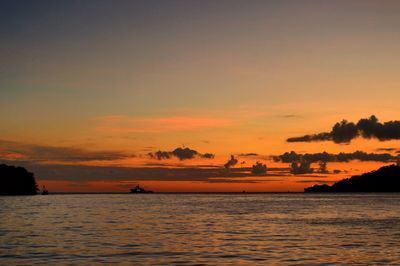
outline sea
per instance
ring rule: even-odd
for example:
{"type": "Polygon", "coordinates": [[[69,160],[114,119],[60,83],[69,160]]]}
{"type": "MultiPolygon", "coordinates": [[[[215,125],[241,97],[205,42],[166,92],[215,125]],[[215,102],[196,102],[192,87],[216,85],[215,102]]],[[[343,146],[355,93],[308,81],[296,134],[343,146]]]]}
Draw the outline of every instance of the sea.
{"type": "Polygon", "coordinates": [[[74,194],[0,197],[0,265],[221,265],[400,265],[400,194],[307,194],[303,193],[227,194],[156,194],[74,194]]]}

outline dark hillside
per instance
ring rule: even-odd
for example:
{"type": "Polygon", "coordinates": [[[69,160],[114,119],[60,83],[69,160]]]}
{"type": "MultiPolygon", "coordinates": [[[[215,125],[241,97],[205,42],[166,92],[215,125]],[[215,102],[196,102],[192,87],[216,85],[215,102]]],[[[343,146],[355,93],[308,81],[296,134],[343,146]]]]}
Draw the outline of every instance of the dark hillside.
{"type": "Polygon", "coordinates": [[[304,192],[400,192],[400,166],[396,165],[391,165],[382,167],[377,170],[367,173],[349,178],[344,179],[335,183],[331,186],[327,185],[315,185],[311,187],[305,188],[304,192]]]}
{"type": "Polygon", "coordinates": [[[25,168],[21,167],[9,166],[4,164],[0,164],[0,195],[36,195],[38,190],[36,182],[33,173],[28,172],[25,168]]]}

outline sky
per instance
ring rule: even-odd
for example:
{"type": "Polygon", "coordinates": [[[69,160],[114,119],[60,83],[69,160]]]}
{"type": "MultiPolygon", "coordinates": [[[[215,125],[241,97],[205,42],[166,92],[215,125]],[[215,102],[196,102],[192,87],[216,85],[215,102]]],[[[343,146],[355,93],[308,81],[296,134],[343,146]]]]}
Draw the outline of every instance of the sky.
{"type": "Polygon", "coordinates": [[[399,153],[400,126],[399,122],[400,72],[400,2],[392,0],[272,1],[121,1],[14,1],[2,0],[0,8],[0,162],[23,166],[34,173],[40,186],[46,185],[50,191],[69,192],[124,191],[137,184],[156,191],[301,191],[309,185],[332,182],[395,162],[399,153]],[[309,161],[308,157],[295,157],[300,170],[278,156],[292,151],[298,154],[327,152],[332,155],[347,153],[345,162],[337,158],[309,161]],[[266,173],[251,173],[257,161],[267,166],[266,173]],[[333,131],[333,126],[344,119],[348,121],[333,131]],[[237,161],[225,167],[232,154],[237,161]],[[390,155],[376,157],[370,153],[390,155]],[[327,163],[327,169],[320,166],[321,162],[327,163]]]}

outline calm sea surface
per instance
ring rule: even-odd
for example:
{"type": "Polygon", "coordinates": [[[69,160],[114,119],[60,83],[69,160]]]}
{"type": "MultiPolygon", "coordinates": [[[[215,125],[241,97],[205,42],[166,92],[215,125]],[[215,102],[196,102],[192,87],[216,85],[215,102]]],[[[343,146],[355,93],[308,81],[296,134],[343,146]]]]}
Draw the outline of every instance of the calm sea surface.
{"type": "Polygon", "coordinates": [[[400,265],[400,194],[339,194],[335,195],[293,194],[190,194],[104,195],[62,195],[11,197],[0,197],[0,265],[77,265],[117,264],[130,265],[328,265],[344,264],[361,265],[400,265]]]}

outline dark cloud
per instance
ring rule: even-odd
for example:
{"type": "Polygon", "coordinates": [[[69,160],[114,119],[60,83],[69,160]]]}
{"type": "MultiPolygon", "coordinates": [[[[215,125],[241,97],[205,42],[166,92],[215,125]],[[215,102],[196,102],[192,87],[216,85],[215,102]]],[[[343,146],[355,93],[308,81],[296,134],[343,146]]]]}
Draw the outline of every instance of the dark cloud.
{"type": "Polygon", "coordinates": [[[133,154],[129,154],[117,151],[90,151],[78,148],[70,147],[59,147],[38,145],[21,143],[17,142],[0,140],[0,158],[7,159],[14,155],[15,159],[21,159],[33,161],[59,161],[70,162],[108,160],[116,160],[134,156],[133,154]]]}
{"type": "Polygon", "coordinates": [[[377,148],[376,151],[380,151],[381,153],[381,151],[388,152],[398,152],[398,149],[396,148],[377,148]]]}
{"type": "Polygon", "coordinates": [[[257,156],[260,154],[254,153],[242,153],[237,156],[239,156],[244,157],[248,157],[257,156]]]}
{"type": "Polygon", "coordinates": [[[216,156],[214,154],[210,153],[206,153],[201,155],[202,158],[212,159],[216,156]]]}
{"type": "Polygon", "coordinates": [[[176,157],[180,160],[193,159],[197,154],[198,156],[198,152],[194,150],[187,148],[183,148],[185,149],[178,147],[180,148],[176,148],[173,152],[172,150],[172,155],[176,157]]]}
{"type": "Polygon", "coordinates": [[[274,161],[288,163],[304,161],[312,163],[319,162],[348,162],[354,160],[366,161],[389,162],[395,162],[398,158],[398,156],[394,156],[388,153],[368,153],[361,151],[356,151],[352,153],[343,153],[333,154],[325,152],[319,153],[313,153],[299,154],[293,151],[289,152],[285,152],[283,155],[273,156],[274,161]]]}
{"type": "Polygon", "coordinates": [[[252,166],[252,171],[251,169],[252,174],[257,175],[265,175],[267,172],[267,168],[266,164],[263,164],[259,162],[256,162],[256,164],[252,166]]]}
{"type": "Polygon", "coordinates": [[[277,162],[281,162],[288,163],[304,161],[313,162],[323,161],[326,162],[334,161],[334,154],[329,154],[325,152],[321,153],[308,154],[308,153],[304,154],[300,154],[293,151],[289,152],[285,152],[284,154],[276,156],[273,156],[273,160],[277,162]]]}
{"type": "Polygon", "coordinates": [[[327,162],[322,161],[320,162],[319,163],[319,167],[318,172],[321,173],[329,173],[329,172],[327,168],[327,162]]]}
{"type": "Polygon", "coordinates": [[[159,151],[152,153],[148,153],[148,155],[150,158],[159,160],[166,159],[170,159],[170,157],[171,157],[169,152],[163,151],[159,151]]]}
{"type": "Polygon", "coordinates": [[[309,142],[320,141],[324,141],[331,140],[331,134],[329,133],[318,133],[320,134],[305,135],[300,137],[295,137],[289,138],[288,137],[287,142],[309,142]]]}
{"type": "Polygon", "coordinates": [[[231,157],[224,165],[225,168],[228,169],[234,166],[238,163],[238,161],[235,157],[234,159],[234,155],[231,155],[231,157]]]}
{"type": "Polygon", "coordinates": [[[357,137],[358,135],[358,131],[357,127],[354,123],[346,121],[347,120],[342,120],[339,124],[339,122],[334,125],[331,132],[330,133],[332,137],[332,140],[336,143],[349,143],[352,139],[357,137]]]}
{"type": "Polygon", "coordinates": [[[295,175],[302,174],[307,174],[315,172],[313,171],[315,170],[311,168],[311,163],[307,161],[302,161],[300,162],[292,162],[291,165],[291,173],[295,175]]]}
{"type": "Polygon", "coordinates": [[[361,133],[364,138],[376,138],[381,141],[397,139],[400,139],[400,121],[391,121],[380,123],[375,116],[372,116],[368,119],[360,119],[357,125],[361,133]]]}
{"type": "Polygon", "coordinates": [[[332,141],[336,143],[350,143],[352,139],[360,136],[367,139],[375,138],[381,141],[391,140],[395,140],[400,139],[400,121],[390,121],[382,123],[378,121],[376,116],[373,115],[369,118],[360,119],[355,125],[355,123],[344,120],[335,124],[330,132],[325,132],[321,133],[289,138],[288,137],[287,142],[302,142],[325,141],[332,141]]]}
{"type": "MultiPolygon", "coordinates": [[[[291,171],[292,174],[304,174],[316,172],[321,173],[330,173],[327,168],[327,162],[348,162],[354,160],[367,161],[386,162],[395,162],[400,159],[400,156],[394,156],[390,154],[386,153],[376,154],[378,153],[367,153],[362,151],[358,151],[351,153],[343,153],[333,154],[325,152],[319,153],[313,153],[299,154],[293,151],[277,156],[273,156],[273,160],[277,162],[290,163],[291,171]],[[312,163],[319,163],[319,168],[314,170],[311,166],[312,163]]],[[[335,170],[331,173],[336,174],[340,173],[340,170],[335,170]]]]}
{"type": "Polygon", "coordinates": [[[215,155],[211,153],[206,153],[202,154],[195,150],[193,150],[189,148],[181,148],[179,147],[172,151],[159,151],[152,153],[148,153],[148,157],[159,160],[168,159],[175,157],[179,159],[180,160],[185,160],[192,159],[196,157],[204,158],[209,159],[213,159],[215,155]]]}

